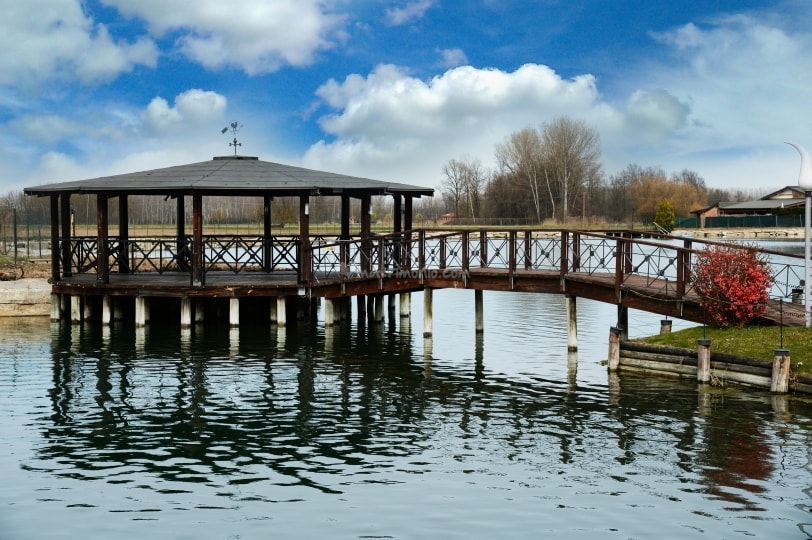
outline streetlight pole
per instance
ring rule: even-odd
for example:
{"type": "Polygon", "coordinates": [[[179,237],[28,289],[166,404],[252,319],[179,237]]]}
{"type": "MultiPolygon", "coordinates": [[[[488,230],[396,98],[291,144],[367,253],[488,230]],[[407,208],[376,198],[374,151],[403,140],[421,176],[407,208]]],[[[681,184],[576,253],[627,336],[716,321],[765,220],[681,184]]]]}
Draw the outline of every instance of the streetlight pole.
{"type": "Polygon", "coordinates": [[[804,288],[804,301],[805,325],[808,329],[812,320],[810,309],[810,223],[812,212],[810,202],[812,199],[812,163],[806,150],[802,147],[793,143],[787,143],[797,150],[801,157],[801,164],[798,182],[799,187],[804,190],[805,196],[805,219],[804,223],[805,231],[805,258],[804,265],[805,269],[804,288]]]}

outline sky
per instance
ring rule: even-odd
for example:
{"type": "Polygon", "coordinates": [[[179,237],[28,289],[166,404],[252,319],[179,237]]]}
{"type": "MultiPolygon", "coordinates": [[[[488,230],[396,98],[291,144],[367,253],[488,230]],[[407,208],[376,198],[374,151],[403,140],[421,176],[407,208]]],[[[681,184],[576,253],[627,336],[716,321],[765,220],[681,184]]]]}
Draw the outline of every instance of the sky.
{"type": "Polygon", "coordinates": [[[801,157],[786,141],[812,150],[812,3],[808,0],[685,0],[679,3],[648,0],[399,0],[0,0],[0,193],[32,186],[199,162],[235,152],[273,162],[435,188],[441,185],[443,165],[452,160],[478,160],[488,171],[496,167],[495,148],[512,133],[563,117],[581,120],[599,134],[606,178],[633,164],[663,168],[668,174],[687,169],[697,172],[711,188],[769,191],[797,183],[801,157]]]}

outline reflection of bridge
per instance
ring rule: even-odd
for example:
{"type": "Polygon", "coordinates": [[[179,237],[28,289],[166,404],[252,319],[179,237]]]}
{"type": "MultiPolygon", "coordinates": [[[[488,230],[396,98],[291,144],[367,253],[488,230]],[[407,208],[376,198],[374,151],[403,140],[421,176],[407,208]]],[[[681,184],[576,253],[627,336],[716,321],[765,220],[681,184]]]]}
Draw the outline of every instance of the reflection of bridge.
{"type": "MultiPolygon", "coordinates": [[[[628,307],[702,323],[705,316],[690,282],[691,265],[707,241],[627,231],[599,232],[568,230],[472,230],[440,233],[423,230],[400,231],[392,234],[342,239],[313,235],[306,244],[297,236],[205,236],[200,244],[202,265],[199,282],[195,281],[191,264],[195,257],[190,238],[108,238],[104,267],[99,267],[97,237],[64,239],[60,251],[71,255],[53,289],[57,299],[63,299],[61,314],[77,319],[96,311],[105,323],[132,308],[138,323],[144,323],[149,314],[147,300],[176,298],[182,325],[201,319],[212,299],[230,299],[231,324],[238,324],[240,310],[250,310],[252,318],[265,305],[270,320],[285,324],[285,311],[307,299],[326,298],[325,322],[329,325],[340,319],[345,299],[357,297],[359,310],[368,311],[371,318],[383,318],[383,299],[401,293],[401,315],[409,314],[408,293],[429,290],[448,288],[565,294],[573,304],[577,296],[618,305],[620,325],[624,326],[628,307]]],[[[786,325],[804,324],[803,307],[797,302],[804,272],[802,257],[770,251],[761,252],[773,267],[775,279],[765,320],[786,325]]],[[[481,294],[477,295],[477,317],[481,325],[481,294]]]]}

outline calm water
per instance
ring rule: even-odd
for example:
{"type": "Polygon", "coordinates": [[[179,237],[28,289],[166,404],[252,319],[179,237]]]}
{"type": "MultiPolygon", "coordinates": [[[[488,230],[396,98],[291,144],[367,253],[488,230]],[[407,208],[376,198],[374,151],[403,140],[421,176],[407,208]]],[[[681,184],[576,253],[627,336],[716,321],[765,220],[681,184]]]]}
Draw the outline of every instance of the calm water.
{"type": "MultiPolygon", "coordinates": [[[[422,295],[414,295],[412,321],[370,327],[353,324],[326,332],[317,324],[284,331],[246,324],[234,331],[210,326],[185,333],[166,324],[138,333],[132,328],[65,327],[42,320],[0,320],[0,538],[5,540],[98,538],[137,539],[371,538],[807,538],[812,532],[812,402],[796,398],[780,399],[763,392],[715,389],[700,391],[690,382],[624,375],[610,378],[601,362],[606,356],[609,327],[615,323],[615,307],[578,300],[580,352],[567,355],[563,298],[552,296],[485,292],[486,333],[478,340],[473,333],[473,292],[436,291],[433,341],[422,339],[422,295]]],[[[657,333],[660,318],[631,312],[632,336],[657,333]]]]}

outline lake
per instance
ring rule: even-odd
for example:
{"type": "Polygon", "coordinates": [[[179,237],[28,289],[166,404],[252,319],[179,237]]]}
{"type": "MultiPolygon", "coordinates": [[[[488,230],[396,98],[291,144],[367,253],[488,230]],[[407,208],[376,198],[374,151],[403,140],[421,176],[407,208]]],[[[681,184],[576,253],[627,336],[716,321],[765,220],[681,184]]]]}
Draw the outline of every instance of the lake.
{"type": "MultiPolygon", "coordinates": [[[[474,296],[472,291],[444,290],[434,292],[434,338],[422,338],[422,294],[413,294],[412,317],[374,325],[354,321],[325,331],[320,321],[282,329],[245,322],[236,330],[216,323],[186,331],[169,325],[148,328],[72,326],[36,319],[0,319],[0,476],[0,538],[7,540],[99,538],[134,539],[373,538],[808,538],[812,533],[812,400],[733,388],[698,388],[694,381],[624,374],[610,376],[605,367],[609,330],[618,317],[614,306],[578,299],[579,351],[568,354],[563,296],[485,292],[485,332],[474,333],[474,296]]],[[[661,317],[630,311],[630,336],[657,334],[661,317]]],[[[674,329],[692,324],[675,320],[674,329]]]]}

